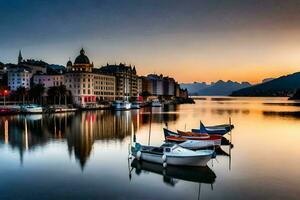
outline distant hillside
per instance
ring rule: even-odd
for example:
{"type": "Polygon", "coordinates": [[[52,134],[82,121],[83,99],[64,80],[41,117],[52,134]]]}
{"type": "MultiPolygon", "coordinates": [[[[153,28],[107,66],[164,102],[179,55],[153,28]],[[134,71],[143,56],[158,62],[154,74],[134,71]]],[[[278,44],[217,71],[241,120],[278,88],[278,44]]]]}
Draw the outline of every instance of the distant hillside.
{"type": "Polygon", "coordinates": [[[190,96],[191,95],[197,95],[198,91],[206,88],[210,86],[208,85],[204,82],[200,83],[199,82],[195,82],[193,83],[184,83],[180,84],[181,88],[189,90],[188,91],[190,96]]]}
{"type": "Polygon", "coordinates": [[[231,81],[230,80],[226,82],[221,80],[220,80],[215,83],[210,83],[212,84],[208,85],[205,83],[197,83],[185,84],[181,84],[182,89],[183,88],[187,88],[189,92],[190,95],[194,95],[211,96],[215,96],[213,95],[220,96],[227,96],[231,94],[234,91],[241,89],[242,88],[249,87],[252,85],[247,82],[240,83],[231,81]]]}
{"type": "Polygon", "coordinates": [[[294,93],[296,89],[300,88],[300,72],[298,72],[293,74],[285,76],[280,77],[276,79],[246,88],[235,91],[230,95],[232,96],[290,96],[294,93]]]}

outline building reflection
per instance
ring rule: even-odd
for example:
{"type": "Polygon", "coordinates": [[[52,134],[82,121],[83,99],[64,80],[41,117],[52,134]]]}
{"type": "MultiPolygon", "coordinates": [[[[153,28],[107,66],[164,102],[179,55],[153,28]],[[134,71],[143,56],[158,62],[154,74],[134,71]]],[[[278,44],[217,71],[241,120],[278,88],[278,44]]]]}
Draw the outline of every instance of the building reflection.
{"type": "MultiPolygon", "coordinates": [[[[25,151],[32,151],[38,146],[42,146],[53,140],[59,140],[66,141],[70,156],[74,154],[82,169],[83,169],[92,151],[95,140],[117,140],[122,141],[127,137],[131,135],[133,124],[135,132],[143,126],[150,122],[150,114],[143,114],[144,111],[137,110],[129,111],[120,111],[116,112],[108,110],[100,110],[98,111],[90,111],[74,113],[63,113],[47,115],[24,115],[4,117],[0,118],[0,142],[8,145],[13,149],[17,149],[19,152],[21,163],[23,163],[23,156],[25,151]]],[[[172,121],[178,119],[177,115],[163,114],[160,116],[157,114],[152,114],[152,122],[160,122],[166,120],[171,120],[172,121]]]]}

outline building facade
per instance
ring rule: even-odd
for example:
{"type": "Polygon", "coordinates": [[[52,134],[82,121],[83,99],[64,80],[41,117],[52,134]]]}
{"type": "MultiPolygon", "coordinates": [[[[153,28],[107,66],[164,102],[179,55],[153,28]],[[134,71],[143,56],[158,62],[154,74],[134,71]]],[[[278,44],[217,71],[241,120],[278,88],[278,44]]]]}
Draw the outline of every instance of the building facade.
{"type": "Polygon", "coordinates": [[[95,70],[93,65],[85,54],[84,49],[81,49],[80,54],[75,60],[73,65],[71,61],[68,61],[67,66],[67,71],[65,75],[65,84],[67,89],[71,91],[73,98],[74,103],[81,107],[87,107],[91,105],[95,105],[98,101],[107,100],[114,100],[115,96],[115,77],[107,74],[102,74],[99,70],[95,70]]]}
{"type": "Polygon", "coordinates": [[[127,65],[121,63],[118,65],[111,65],[107,64],[107,65],[100,68],[99,71],[102,73],[108,74],[114,76],[116,85],[115,92],[116,99],[120,100],[139,97],[137,96],[139,95],[138,88],[138,75],[137,77],[135,66],[134,67],[130,66],[125,66],[127,65]]]}
{"type": "Polygon", "coordinates": [[[9,68],[7,74],[7,84],[10,90],[12,91],[16,91],[19,87],[23,87],[29,89],[31,84],[32,72],[30,69],[30,68],[23,66],[17,66],[15,67],[9,68]]]}
{"type": "Polygon", "coordinates": [[[42,84],[45,88],[49,88],[50,87],[63,85],[65,83],[64,79],[64,75],[62,74],[53,75],[47,74],[36,74],[34,75],[33,76],[33,83],[36,84],[42,84]]]}

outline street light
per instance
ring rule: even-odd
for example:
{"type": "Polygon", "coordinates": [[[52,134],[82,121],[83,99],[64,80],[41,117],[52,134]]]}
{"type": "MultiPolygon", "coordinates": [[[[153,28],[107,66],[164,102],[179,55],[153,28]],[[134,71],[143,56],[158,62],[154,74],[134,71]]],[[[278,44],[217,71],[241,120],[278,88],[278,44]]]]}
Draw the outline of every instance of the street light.
{"type": "Polygon", "coordinates": [[[4,90],[3,94],[4,98],[4,107],[6,104],[6,95],[8,94],[8,90],[4,90]]]}

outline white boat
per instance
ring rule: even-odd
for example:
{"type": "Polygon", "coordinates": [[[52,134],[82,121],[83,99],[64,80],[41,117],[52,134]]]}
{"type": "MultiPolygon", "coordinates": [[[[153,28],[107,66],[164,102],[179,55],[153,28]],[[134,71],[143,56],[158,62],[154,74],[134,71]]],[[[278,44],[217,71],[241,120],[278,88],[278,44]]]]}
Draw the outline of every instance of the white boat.
{"type": "Polygon", "coordinates": [[[21,111],[25,113],[34,114],[43,113],[43,108],[41,106],[34,104],[30,104],[26,105],[22,105],[21,107],[21,111]]]}
{"type": "Polygon", "coordinates": [[[153,99],[155,100],[152,100],[151,105],[153,107],[161,107],[162,106],[161,102],[157,99],[153,99]]]}
{"type": "Polygon", "coordinates": [[[131,107],[131,109],[140,109],[140,103],[138,102],[132,102],[131,107]]]}
{"type": "Polygon", "coordinates": [[[213,147],[215,146],[215,142],[214,141],[206,140],[188,140],[186,141],[178,144],[178,145],[184,148],[191,149],[196,150],[194,149],[199,149],[204,148],[213,147]]]}
{"type": "Polygon", "coordinates": [[[116,100],[118,101],[115,101],[112,105],[115,110],[126,110],[131,109],[131,103],[130,103],[127,101],[122,101],[116,100]]]}
{"type": "Polygon", "coordinates": [[[137,142],[132,152],[132,154],[136,159],[161,164],[163,164],[164,167],[168,165],[189,166],[206,166],[208,161],[212,158],[214,154],[214,150],[200,150],[194,151],[187,149],[181,147],[175,144],[166,143],[159,147],[147,146],[141,145],[137,142]]]}

